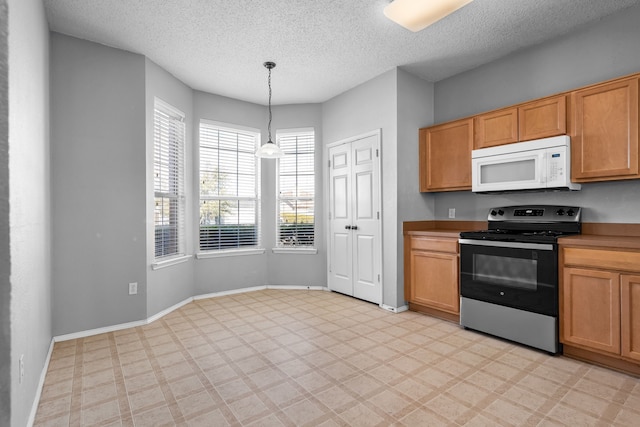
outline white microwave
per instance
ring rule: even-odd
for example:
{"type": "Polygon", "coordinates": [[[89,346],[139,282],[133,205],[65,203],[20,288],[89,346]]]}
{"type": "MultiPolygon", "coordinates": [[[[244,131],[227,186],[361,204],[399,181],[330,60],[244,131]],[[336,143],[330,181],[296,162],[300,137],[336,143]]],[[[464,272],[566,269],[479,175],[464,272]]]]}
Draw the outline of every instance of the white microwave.
{"type": "Polygon", "coordinates": [[[579,190],[582,185],[571,182],[570,177],[571,158],[570,153],[570,137],[566,135],[475,150],[472,151],[472,192],[502,192],[522,190],[579,190]]]}

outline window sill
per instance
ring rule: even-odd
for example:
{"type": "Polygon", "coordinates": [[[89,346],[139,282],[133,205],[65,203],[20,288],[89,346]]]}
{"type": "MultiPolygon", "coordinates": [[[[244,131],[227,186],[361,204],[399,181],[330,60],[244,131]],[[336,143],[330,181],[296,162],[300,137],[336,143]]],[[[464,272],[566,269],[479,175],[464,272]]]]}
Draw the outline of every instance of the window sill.
{"type": "Polygon", "coordinates": [[[265,254],[265,248],[258,248],[256,249],[249,249],[227,250],[207,252],[201,252],[196,254],[196,259],[203,259],[236,256],[254,255],[265,254]]]}
{"type": "Polygon", "coordinates": [[[186,255],[173,258],[152,263],[151,266],[152,270],[156,270],[164,268],[182,263],[186,262],[192,259],[192,255],[186,255]]]}
{"type": "Polygon", "coordinates": [[[317,254],[317,248],[301,247],[277,247],[272,249],[273,254],[286,254],[313,255],[317,254]]]}

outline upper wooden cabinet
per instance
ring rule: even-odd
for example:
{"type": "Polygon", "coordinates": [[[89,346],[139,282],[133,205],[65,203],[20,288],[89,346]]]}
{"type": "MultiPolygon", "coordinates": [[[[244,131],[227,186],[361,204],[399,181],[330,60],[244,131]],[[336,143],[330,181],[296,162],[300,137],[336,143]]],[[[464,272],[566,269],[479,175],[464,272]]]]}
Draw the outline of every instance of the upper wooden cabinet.
{"type": "Polygon", "coordinates": [[[519,141],[525,141],[567,134],[567,95],[559,95],[523,104],[518,107],[518,117],[519,141]]]}
{"type": "Polygon", "coordinates": [[[420,129],[419,136],[419,162],[420,192],[439,191],[448,191],[467,190],[471,189],[471,151],[473,147],[473,118],[469,118],[431,127],[420,129]]]}
{"type": "Polygon", "coordinates": [[[486,148],[488,147],[513,143],[518,141],[518,109],[514,107],[479,115],[474,118],[475,135],[474,133],[474,149],[486,148]]]}
{"type": "Polygon", "coordinates": [[[474,148],[477,149],[566,134],[567,130],[567,95],[559,95],[475,116],[474,121],[475,130],[474,141],[474,148]]]}
{"type": "Polygon", "coordinates": [[[640,178],[639,117],[639,85],[640,73],[630,76],[593,85],[580,89],[512,106],[420,130],[420,191],[454,191],[471,189],[471,150],[568,134],[571,136],[571,180],[575,182],[592,182],[640,178]]]}
{"type": "Polygon", "coordinates": [[[572,93],[573,118],[572,141],[572,180],[580,182],[632,179],[639,177],[638,134],[638,76],[590,87],[572,93]]]}

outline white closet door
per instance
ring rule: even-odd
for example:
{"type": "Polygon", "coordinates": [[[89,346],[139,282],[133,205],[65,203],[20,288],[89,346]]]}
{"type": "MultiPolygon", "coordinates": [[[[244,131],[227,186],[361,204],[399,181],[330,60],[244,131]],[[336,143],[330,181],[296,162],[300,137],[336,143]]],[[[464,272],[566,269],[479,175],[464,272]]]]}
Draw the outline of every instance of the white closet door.
{"type": "Polygon", "coordinates": [[[380,208],[379,191],[379,174],[378,147],[379,135],[375,134],[332,147],[329,151],[330,170],[329,185],[330,208],[329,289],[368,301],[380,304],[382,297],[380,271],[381,253],[379,217],[380,208]]]}
{"type": "Polygon", "coordinates": [[[352,255],[353,241],[353,235],[351,231],[351,220],[352,216],[351,197],[352,176],[351,167],[351,144],[345,144],[331,148],[329,152],[330,162],[330,210],[331,214],[330,227],[330,256],[329,289],[349,295],[353,295],[352,255]]]}

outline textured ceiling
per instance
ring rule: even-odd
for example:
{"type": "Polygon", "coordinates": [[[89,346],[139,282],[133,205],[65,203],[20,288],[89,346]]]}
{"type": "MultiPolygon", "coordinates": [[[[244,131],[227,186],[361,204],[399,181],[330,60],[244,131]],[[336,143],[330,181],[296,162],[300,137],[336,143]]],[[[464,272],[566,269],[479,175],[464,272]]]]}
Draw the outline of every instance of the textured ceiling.
{"type": "Polygon", "coordinates": [[[267,98],[265,61],[274,61],[278,66],[272,71],[273,104],[323,102],[357,85],[398,66],[426,80],[434,82],[486,63],[516,50],[542,42],[607,15],[640,2],[636,0],[477,0],[422,31],[413,33],[386,19],[382,12],[388,0],[78,0],[43,0],[51,30],[145,55],[194,89],[266,105],[267,98]]]}

